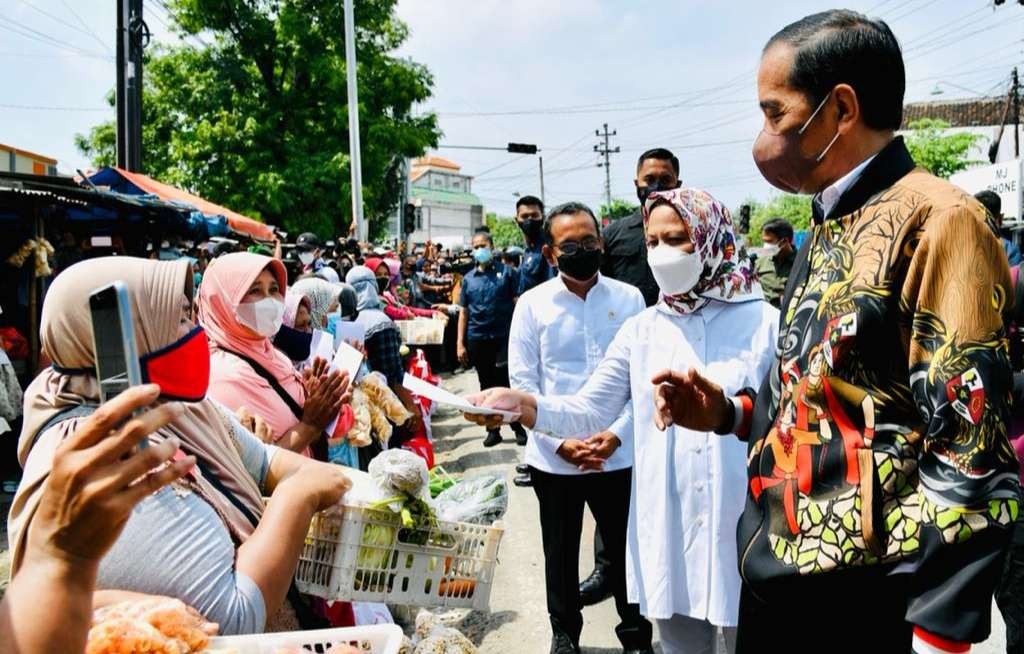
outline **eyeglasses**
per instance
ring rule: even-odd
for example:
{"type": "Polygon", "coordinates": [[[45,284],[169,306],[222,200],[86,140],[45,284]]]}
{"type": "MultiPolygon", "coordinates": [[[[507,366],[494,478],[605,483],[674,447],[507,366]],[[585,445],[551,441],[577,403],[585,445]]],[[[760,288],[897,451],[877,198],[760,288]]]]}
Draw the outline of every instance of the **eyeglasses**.
{"type": "Polygon", "coordinates": [[[570,241],[565,241],[555,246],[564,254],[570,256],[577,253],[581,247],[586,251],[592,252],[600,249],[600,243],[599,239],[593,237],[589,237],[580,242],[570,241]]]}

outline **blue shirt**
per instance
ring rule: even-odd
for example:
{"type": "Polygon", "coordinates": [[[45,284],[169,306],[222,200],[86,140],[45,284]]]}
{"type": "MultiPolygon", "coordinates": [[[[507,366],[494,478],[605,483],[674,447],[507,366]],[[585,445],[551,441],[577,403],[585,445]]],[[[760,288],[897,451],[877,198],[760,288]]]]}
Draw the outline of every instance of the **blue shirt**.
{"type": "Polygon", "coordinates": [[[496,264],[483,269],[476,267],[464,276],[461,287],[460,303],[462,310],[468,312],[466,340],[506,339],[509,334],[513,310],[519,284],[519,277],[515,270],[500,264],[496,264]]]}
{"type": "Polygon", "coordinates": [[[1017,265],[1024,262],[1024,258],[1021,253],[1017,245],[1012,240],[1005,238],[1002,238],[1004,249],[1008,258],[1008,262],[1010,266],[1017,265]]]}
{"type": "Polygon", "coordinates": [[[551,267],[541,253],[542,245],[538,244],[533,246],[527,246],[524,251],[523,260],[519,270],[518,296],[527,291],[547,281],[555,276],[555,269],[551,267]]]}

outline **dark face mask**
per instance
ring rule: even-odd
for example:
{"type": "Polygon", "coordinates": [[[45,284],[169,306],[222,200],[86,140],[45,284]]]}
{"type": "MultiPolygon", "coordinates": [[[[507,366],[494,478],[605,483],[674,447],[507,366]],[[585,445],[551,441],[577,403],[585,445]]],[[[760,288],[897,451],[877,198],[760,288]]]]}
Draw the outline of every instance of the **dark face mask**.
{"type": "Polygon", "coordinates": [[[680,187],[681,183],[677,181],[673,184],[664,184],[659,181],[656,181],[648,185],[638,186],[636,188],[637,196],[642,207],[646,202],[647,198],[650,193],[675,189],[680,187]]]}
{"type": "Polygon", "coordinates": [[[376,277],[377,282],[378,292],[382,293],[386,292],[389,288],[390,284],[390,278],[386,277],[376,277]]]}
{"type": "Polygon", "coordinates": [[[519,227],[527,238],[533,243],[538,243],[542,237],[543,220],[527,220],[525,221],[519,222],[519,227]]]}
{"type": "Polygon", "coordinates": [[[557,259],[558,268],[560,272],[577,281],[588,281],[596,275],[600,267],[602,254],[600,250],[588,251],[581,248],[572,255],[561,254],[557,259]]]}
{"type": "Polygon", "coordinates": [[[283,324],[280,329],[273,339],[273,343],[276,348],[284,353],[293,361],[304,361],[309,358],[311,347],[312,333],[301,332],[283,324]]]}

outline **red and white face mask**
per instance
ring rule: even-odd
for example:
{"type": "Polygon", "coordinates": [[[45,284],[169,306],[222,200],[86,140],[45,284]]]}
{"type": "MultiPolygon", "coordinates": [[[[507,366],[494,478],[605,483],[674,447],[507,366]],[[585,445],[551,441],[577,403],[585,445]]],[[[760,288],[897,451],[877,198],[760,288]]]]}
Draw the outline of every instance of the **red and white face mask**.
{"type": "Polygon", "coordinates": [[[140,366],[144,383],[155,383],[161,387],[161,399],[192,402],[197,402],[205,399],[210,379],[210,350],[205,332],[201,326],[196,326],[187,335],[165,347],[140,357],[140,366]]]}

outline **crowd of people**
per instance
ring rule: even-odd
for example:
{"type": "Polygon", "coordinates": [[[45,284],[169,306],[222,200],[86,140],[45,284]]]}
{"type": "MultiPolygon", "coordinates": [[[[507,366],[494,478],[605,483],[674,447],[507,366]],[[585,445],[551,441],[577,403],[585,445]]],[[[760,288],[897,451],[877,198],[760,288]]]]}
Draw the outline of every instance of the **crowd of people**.
{"type": "MultiPolygon", "coordinates": [[[[762,224],[759,257],[751,256],[726,207],[704,190],[687,186],[676,155],[657,147],[640,155],[634,179],[640,210],[604,228],[588,206],[572,201],[547,210],[538,197],[522,196],[515,209],[526,247],[499,252],[483,227],[463,253],[428,245],[391,251],[348,240],[325,242],[312,233],[269,250],[210,244],[167,261],[104,256],[73,263],[50,284],[42,309],[40,336],[47,364],[27,389],[17,457],[24,470],[9,519],[13,580],[3,604],[0,651],[82,651],[91,608],[142,595],[178,597],[229,634],[314,627],[348,621],[295,589],[292,576],[312,515],[338,502],[349,485],[345,469],[366,469],[374,455],[420,434],[428,417],[402,383],[408,364],[397,321],[426,318],[447,321],[445,344],[430,353],[437,366],[471,365],[482,389],[471,402],[519,417],[510,426],[525,455],[515,483],[532,488],[538,502],[552,654],[578,653],[584,607],[613,597],[620,621],[615,631],[626,653],[650,653],[656,630],[664,653],[712,653],[721,634],[729,652],[964,652],[988,636],[993,595],[1007,624],[1007,652],[1024,649],[1024,538],[1018,455],[1024,454],[1024,357],[1019,250],[998,232],[1002,215],[991,193],[976,198],[916,167],[899,135],[906,77],[900,45],[886,23],[844,10],[807,16],[774,34],[763,50],[756,87],[765,122],[752,150],[764,179],[782,190],[812,195],[813,224],[800,245],[792,225],[779,218],[762,224]],[[131,295],[140,360],[150,382],[101,405],[88,303],[91,289],[122,280],[131,295]],[[314,332],[339,333],[346,322],[366,336],[352,343],[412,417],[367,444],[350,442],[354,380],[313,356],[314,332]],[[596,519],[595,570],[581,582],[578,573],[584,506],[596,519]]],[[[473,414],[487,448],[502,442],[500,416],[473,414]]]]}

